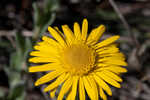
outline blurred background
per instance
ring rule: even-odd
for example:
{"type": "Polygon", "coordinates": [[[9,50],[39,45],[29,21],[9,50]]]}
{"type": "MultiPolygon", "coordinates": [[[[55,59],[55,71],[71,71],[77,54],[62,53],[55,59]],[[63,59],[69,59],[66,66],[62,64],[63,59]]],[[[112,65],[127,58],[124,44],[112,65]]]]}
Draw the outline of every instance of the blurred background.
{"type": "MultiPolygon", "coordinates": [[[[42,92],[42,88],[45,86],[39,87],[35,87],[34,84],[35,80],[42,74],[36,74],[28,73],[28,68],[29,64],[27,60],[29,56],[28,54],[32,49],[32,47],[36,41],[39,41],[41,36],[47,32],[48,25],[62,27],[60,26],[64,24],[68,24],[72,29],[73,22],[77,21],[81,24],[83,18],[87,18],[89,22],[89,33],[92,28],[99,26],[97,25],[104,24],[107,28],[107,30],[102,38],[103,39],[112,35],[116,35],[117,34],[121,36],[118,42],[121,50],[126,56],[128,64],[128,72],[122,76],[124,80],[122,84],[122,88],[118,89],[112,87],[113,95],[112,97],[108,97],[108,100],[150,100],[150,0],[0,0],[0,100],[51,100],[47,94],[42,92]]],[[[52,100],[56,100],[57,94],[56,92],[56,97],[52,100]]]]}

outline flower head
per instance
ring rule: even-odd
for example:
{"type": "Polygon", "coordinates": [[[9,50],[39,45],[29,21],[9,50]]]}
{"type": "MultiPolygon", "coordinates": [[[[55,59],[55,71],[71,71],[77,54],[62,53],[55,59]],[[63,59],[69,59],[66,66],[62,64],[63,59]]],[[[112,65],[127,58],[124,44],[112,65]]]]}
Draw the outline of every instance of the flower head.
{"type": "Polygon", "coordinates": [[[106,100],[107,98],[104,91],[111,96],[112,92],[108,84],[113,86],[119,88],[121,87],[119,82],[123,82],[119,75],[122,73],[127,72],[127,70],[120,66],[127,66],[124,55],[119,51],[115,42],[120,36],[113,36],[99,43],[100,36],[101,37],[105,30],[105,27],[102,25],[92,30],[88,37],[88,21],[84,18],[82,25],[82,30],[80,30],[79,24],[75,22],[74,25],[74,31],[73,33],[67,25],[62,26],[63,33],[56,27],[53,28],[48,26],[48,30],[53,37],[51,38],[47,36],[43,36],[42,39],[43,41],[37,43],[34,47],[35,50],[30,53],[30,55],[35,57],[30,58],[28,62],[37,63],[37,65],[29,67],[29,72],[43,72],[47,71],[48,73],[36,81],[35,84],[37,86],[45,83],[52,82],[43,90],[46,92],[50,91],[50,97],[54,97],[56,91],[59,86],[62,85],[57,100],[62,100],[65,94],[67,96],[67,100],[75,100],[77,93],[79,93],[79,99],[84,100],[86,99],[85,95],[86,91],[91,100],[98,100],[99,96],[103,99],[106,100]]]}

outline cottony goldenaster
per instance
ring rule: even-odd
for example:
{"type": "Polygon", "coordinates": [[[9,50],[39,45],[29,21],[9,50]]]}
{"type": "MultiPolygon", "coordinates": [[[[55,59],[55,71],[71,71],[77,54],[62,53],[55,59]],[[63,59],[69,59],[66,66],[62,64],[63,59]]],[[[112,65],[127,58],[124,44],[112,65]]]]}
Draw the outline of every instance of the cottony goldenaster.
{"type": "Polygon", "coordinates": [[[105,95],[104,90],[109,96],[113,95],[109,84],[115,87],[120,88],[120,82],[122,82],[122,78],[120,78],[120,74],[127,72],[126,68],[121,67],[123,66],[127,66],[127,63],[125,62],[125,58],[124,54],[120,52],[115,41],[120,37],[117,35],[110,37],[103,41],[99,42],[100,37],[101,37],[105,30],[105,26],[101,25],[91,31],[88,36],[88,23],[87,19],[84,19],[82,25],[82,30],[77,22],[74,23],[73,31],[66,25],[62,25],[63,33],[56,27],[52,28],[49,25],[48,30],[52,37],[44,36],[42,37],[42,41],[37,43],[34,47],[34,52],[33,50],[29,55],[34,56],[29,59],[29,62],[37,64],[29,67],[29,72],[47,72],[47,74],[43,76],[35,82],[35,87],[45,83],[50,83],[44,90],[46,92],[50,91],[50,97],[53,98],[57,89],[61,84],[61,88],[58,94],[57,100],[62,100],[65,94],[66,96],[66,100],[74,100],[78,98],[81,100],[86,100],[86,92],[91,100],[98,100],[100,96],[103,100],[107,100],[106,93],[105,95]]]}

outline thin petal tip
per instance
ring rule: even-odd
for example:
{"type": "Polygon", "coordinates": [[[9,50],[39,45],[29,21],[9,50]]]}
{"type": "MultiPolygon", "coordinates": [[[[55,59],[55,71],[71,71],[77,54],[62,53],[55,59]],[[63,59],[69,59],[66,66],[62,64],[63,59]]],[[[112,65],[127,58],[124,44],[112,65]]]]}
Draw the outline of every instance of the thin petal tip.
{"type": "Polygon", "coordinates": [[[50,91],[49,90],[45,88],[43,91],[46,92],[50,91]]]}
{"type": "Polygon", "coordinates": [[[28,72],[32,72],[32,67],[29,67],[28,70],[28,72]]]}
{"type": "Polygon", "coordinates": [[[116,85],[116,88],[121,88],[121,87],[120,83],[117,87],[116,85]]]}
{"type": "Polygon", "coordinates": [[[88,24],[88,21],[85,17],[83,20],[83,24],[88,24]]]}
{"type": "Polygon", "coordinates": [[[56,31],[50,26],[48,26],[48,31],[51,32],[56,31]]]}
{"type": "Polygon", "coordinates": [[[30,62],[33,62],[32,58],[31,58],[27,60],[30,62]]]}
{"type": "Polygon", "coordinates": [[[87,18],[85,18],[82,20],[87,22],[87,18]]]}
{"type": "Polygon", "coordinates": [[[116,39],[119,39],[121,37],[119,35],[115,35],[116,39]]]}
{"type": "Polygon", "coordinates": [[[40,84],[38,80],[37,80],[34,85],[37,86],[41,85],[40,84]]]}
{"type": "Polygon", "coordinates": [[[69,25],[64,24],[66,25],[63,25],[61,26],[65,28],[69,25]]]}
{"type": "Polygon", "coordinates": [[[53,27],[50,26],[48,26],[48,30],[49,30],[53,27]]]}
{"type": "Polygon", "coordinates": [[[125,62],[124,66],[128,66],[128,64],[129,63],[125,62]]]}
{"type": "Polygon", "coordinates": [[[123,72],[125,73],[129,72],[128,71],[125,67],[123,72]]]}
{"type": "Polygon", "coordinates": [[[78,25],[78,22],[74,22],[74,25],[78,25]]]}
{"type": "Polygon", "coordinates": [[[106,30],[106,27],[104,25],[100,25],[100,29],[102,30],[106,30]]]}

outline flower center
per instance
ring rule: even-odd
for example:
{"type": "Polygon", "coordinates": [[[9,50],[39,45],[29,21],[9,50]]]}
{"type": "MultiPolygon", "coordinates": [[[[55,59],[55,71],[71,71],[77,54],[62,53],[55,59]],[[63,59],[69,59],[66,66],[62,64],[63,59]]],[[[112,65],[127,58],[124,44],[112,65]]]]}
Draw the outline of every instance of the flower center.
{"type": "Polygon", "coordinates": [[[74,44],[70,46],[69,46],[66,48],[64,50],[62,54],[62,62],[64,66],[64,68],[69,69],[67,70],[73,74],[81,75],[86,74],[93,69],[95,61],[95,51],[91,48],[89,47],[85,44],[74,44]]]}

